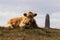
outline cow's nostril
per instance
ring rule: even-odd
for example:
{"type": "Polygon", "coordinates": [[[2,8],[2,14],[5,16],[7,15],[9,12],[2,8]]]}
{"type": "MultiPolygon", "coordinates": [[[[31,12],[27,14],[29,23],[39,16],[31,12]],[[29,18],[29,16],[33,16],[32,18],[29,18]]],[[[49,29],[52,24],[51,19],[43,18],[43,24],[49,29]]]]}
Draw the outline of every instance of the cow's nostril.
{"type": "Polygon", "coordinates": [[[26,25],[29,25],[29,23],[26,23],[26,25]]]}
{"type": "Polygon", "coordinates": [[[31,19],[30,22],[31,24],[31,19]]]}

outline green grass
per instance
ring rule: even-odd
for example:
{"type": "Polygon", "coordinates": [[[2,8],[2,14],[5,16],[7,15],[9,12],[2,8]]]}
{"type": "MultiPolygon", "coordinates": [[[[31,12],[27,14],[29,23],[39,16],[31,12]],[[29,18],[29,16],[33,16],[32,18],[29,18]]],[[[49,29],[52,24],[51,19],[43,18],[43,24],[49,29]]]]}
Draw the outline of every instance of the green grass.
{"type": "Polygon", "coordinates": [[[58,29],[50,29],[52,28],[48,29],[46,28],[34,29],[27,29],[21,30],[20,28],[10,29],[4,28],[0,28],[0,40],[60,40],[60,30],[58,29]]]}

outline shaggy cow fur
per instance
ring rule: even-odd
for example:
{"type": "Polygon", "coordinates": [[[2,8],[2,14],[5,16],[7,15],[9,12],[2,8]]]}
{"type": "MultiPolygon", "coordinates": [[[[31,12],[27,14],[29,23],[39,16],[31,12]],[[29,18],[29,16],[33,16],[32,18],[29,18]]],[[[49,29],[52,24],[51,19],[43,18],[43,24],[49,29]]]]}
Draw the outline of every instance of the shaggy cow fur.
{"type": "Polygon", "coordinates": [[[11,28],[17,28],[15,27],[26,28],[36,28],[37,26],[36,22],[34,18],[37,14],[36,13],[28,12],[29,13],[24,13],[24,16],[20,17],[13,18],[9,20],[7,26],[11,28]]]}

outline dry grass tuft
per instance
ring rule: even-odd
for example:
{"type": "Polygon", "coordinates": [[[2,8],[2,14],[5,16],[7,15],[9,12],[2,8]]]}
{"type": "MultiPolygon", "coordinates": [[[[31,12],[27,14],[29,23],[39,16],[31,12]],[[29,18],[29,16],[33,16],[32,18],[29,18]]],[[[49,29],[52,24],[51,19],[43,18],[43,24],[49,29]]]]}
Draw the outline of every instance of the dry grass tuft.
{"type": "Polygon", "coordinates": [[[10,29],[4,28],[0,28],[0,40],[60,40],[60,30],[56,29],[47,29],[43,28],[37,29],[28,29],[20,30],[20,28],[10,29]]]}

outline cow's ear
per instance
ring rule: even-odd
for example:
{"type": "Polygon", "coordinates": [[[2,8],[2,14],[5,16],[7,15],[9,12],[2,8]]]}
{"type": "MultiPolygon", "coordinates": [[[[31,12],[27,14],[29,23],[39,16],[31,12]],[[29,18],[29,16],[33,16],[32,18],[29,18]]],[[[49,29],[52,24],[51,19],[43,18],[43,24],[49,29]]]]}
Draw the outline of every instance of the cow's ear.
{"type": "Polygon", "coordinates": [[[37,14],[36,12],[33,16],[35,16],[33,17],[37,16],[37,14]]]}
{"type": "Polygon", "coordinates": [[[24,16],[27,16],[27,13],[24,13],[24,16]]]}

